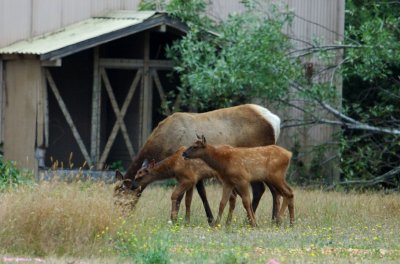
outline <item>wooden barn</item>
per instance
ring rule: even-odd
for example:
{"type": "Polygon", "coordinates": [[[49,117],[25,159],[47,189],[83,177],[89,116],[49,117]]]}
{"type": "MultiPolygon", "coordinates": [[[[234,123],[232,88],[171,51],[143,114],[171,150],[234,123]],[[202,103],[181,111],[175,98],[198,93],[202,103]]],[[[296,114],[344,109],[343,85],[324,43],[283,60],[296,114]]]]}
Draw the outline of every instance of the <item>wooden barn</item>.
{"type": "MultiPolygon", "coordinates": [[[[136,11],[139,1],[127,0],[93,0],[89,1],[67,0],[46,1],[42,0],[2,0],[0,4],[0,112],[1,116],[0,135],[5,158],[17,161],[19,166],[36,170],[40,167],[50,167],[55,164],[65,169],[89,168],[102,169],[119,162],[126,167],[157,123],[165,117],[159,110],[167,92],[178,86],[178,78],[171,75],[172,63],[165,58],[165,47],[183,36],[187,29],[185,25],[162,12],[150,11],[136,11]]],[[[344,0],[306,0],[298,1],[284,0],[296,14],[294,24],[289,33],[300,39],[310,40],[321,35],[327,43],[335,43],[343,38],[344,20],[344,0]]],[[[281,139],[284,145],[292,145],[294,134],[300,134],[304,146],[312,146],[330,138],[333,132],[321,125],[306,131],[285,130],[281,139]]],[[[212,2],[208,13],[215,19],[225,19],[230,13],[245,10],[239,1],[217,0],[212,2]]]]}

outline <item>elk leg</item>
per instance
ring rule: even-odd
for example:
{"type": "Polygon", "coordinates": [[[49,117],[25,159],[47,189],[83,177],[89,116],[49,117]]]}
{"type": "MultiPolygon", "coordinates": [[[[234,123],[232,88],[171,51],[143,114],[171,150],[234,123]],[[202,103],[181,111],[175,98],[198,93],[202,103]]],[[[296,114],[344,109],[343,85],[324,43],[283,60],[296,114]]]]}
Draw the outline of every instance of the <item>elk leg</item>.
{"type": "Polygon", "coordinates": [[[189,224],[190,222],[190,217],[191,205],[193,193],[193,188],[194,187],[190,188],[186,191],[185,200],[185,206],[186,210],[185,219],[186,224],[189,224]]]}
{"type": "Polygon", "coordinates": [[[226,222],[226,225],[230,225],[232,221],[233,212],[235,208],[237,195],[236,191],[234,189],[231,194],[229,200],[229,211],[226,222]]]}
{"type": "Polygon", "coordinates": [[[290,223],[290,225],[294,225],[294,220],[295,222],[294,215],[294,200],[295,199],[291,198],[289,200],[288,208],[289,207],[290,223]]]}
{"type": "Polygon", "coordinates": [[[218,226],[220,223],[222,216],[224,210],[227,202],[233,190],[233,188],[234,187],[223,184],[222,196],[219,207],[218,215],[215,221],[214,220],[213,226],[218,226]]]}
{"type": "Polygon", "coordinates": [[[171,210],[171,220],[174,224],[176,222],[178,213],[178,200],[182,195],[183,197],[184,192],[189,189],[192,185],[185,183],[180,183],[180,184],[176,186],[171,196],[172,207],[171,210]]]}
{"type": "Polygon", "coordinates": [[[278,216],[280,205],[280,195],[276,189],[272,184],[268,183],[266,183],[268,187],[270,190],[272,197],[272,220],[276,220],[278,216]]]}
{"type": "MultiPolygon", "coordinates": [[[[259,203],[262,196],[265,191],[265,186],[263,182],[252,182],[251,184],[253,196],[252,205],[253,210],[255,213],[259,203]]],[[[271,192],[272,194],[272,191],[271,192]]]]}
{"type": "MultiPolygon", "coordinates": [[[[251,184],[253,195],[252,206],[254,213],[255,213],[259,204],[259,202],[262,196],[266,189],[264,183],[260,182],[252,182],[251,184]]],[[[271,193],[272,197],[272,220],[276,220],[278,215],[278,213],[280,206],[280,196],[272,184],[266,183],[271,193]]]]}
{"type": "Polygon", "coordinates": [[[210,207],[208,201],[206,194],[206,193],[203,180],[199,180],[196,185],[197,190],[199,195],[201,199],[207,216],[207,220],[210,226],[213,222],[214,218],[210,207]]]}
{"type": "Polygon", "coordinates": [[[276,185],[277,189],[283,197],[283,200],[282,205],[280,209],[279,214],[277,221],[278,225],[282,220],[282,218],[287,207],[289,208],[290,219],[290,223],[293,224],[294,222],[294,209],[293,196],[293,192],[291,188],[285,183],[287,182],[284,182],[280,185],[276,185]]]}
{"type": "Polygon", "coordinates": [[[288,207],[288,199],[287,197],[283,197],[283,199],[282,206],[281,206],[277,220],[277,224],[280,224],[282,222],[283,216],[287,207],[288,207]]]}
{"type": "Polygon", "coordinates": [[[237,189],[239,195],[241,196],[243,205],[247,213],[247,216],[251,226],[255,227],[257,226],[254,212],[251,206],[251,201],[250,196],[248,183],[243,185],[239,185],[236,187],[236,191],[237,189]]]}
{"type": "Polygon", "coordinates": [[[176,202],[177,214],[179,214],[180,206],[182,200],[184,196],[184,193],[183,193],[177,198],[176,202]]]}

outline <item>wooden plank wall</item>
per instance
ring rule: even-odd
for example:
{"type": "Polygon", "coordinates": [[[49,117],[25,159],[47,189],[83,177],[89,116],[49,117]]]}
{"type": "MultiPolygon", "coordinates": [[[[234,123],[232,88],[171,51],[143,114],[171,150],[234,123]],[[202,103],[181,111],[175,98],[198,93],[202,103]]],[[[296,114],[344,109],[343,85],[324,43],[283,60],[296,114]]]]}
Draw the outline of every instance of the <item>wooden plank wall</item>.
{"type": "Polygon", "coordinates": [[[5,158],[9,160],[18,160],[18,166],[32,169],[36,168],[35,149],[36,132],[38,101],[43,86],[41,74],[41,69],[40,62],[35,60],[14,60],[7,63],[7,69],[5,77],[6,84],[5,124],[4,138],[13,140],[5,140],[4,145],[5,158]]]}

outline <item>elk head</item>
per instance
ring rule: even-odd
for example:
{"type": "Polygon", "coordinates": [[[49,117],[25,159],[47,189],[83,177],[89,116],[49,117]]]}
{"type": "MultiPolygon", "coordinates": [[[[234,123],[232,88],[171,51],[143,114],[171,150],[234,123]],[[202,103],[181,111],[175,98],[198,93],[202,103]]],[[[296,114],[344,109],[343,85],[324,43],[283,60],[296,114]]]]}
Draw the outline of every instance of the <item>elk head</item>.
{"type": "Polygon", "coordinates": [[[188,148],[182,153],[182,155],[184,158],[185,159],[190,159],[199,158],[201,154],[206,147],[207,144],[206,139],[203,134],[201,137],[197,135],[197,140],[188,148]]]}
{"type": "Polygon", "coordinates": [[[114,196],[121,195],[119,194],[124,194],[132,190],[137,188],[137,184],[133,181],[130,179],[126,179],[118,169],[115,174],[115,179],[114,196]]]}
{"type": "MultiPolygon", "coordinates": [[[[154,167],[156,163],[154,159],[149,163],[147,159],[143,162],[141,169],[138,170],[135,176],[135,182],[138,181],[139,181],[151,173],[151,169],[154,168],[154,167]]],[[[138,187],[140,188],[140,183],[138,187]]]]}
{"type": "Polygon", "coordinates": [[[136,184],[133,180],[125,178],[119,171],[116,171],[115,179],[114,194],[113,192],[114,199],[114,203],[116,206],[121,208],[123,213],[129,212],[134,209],[138,201],[138,199],[141,193],[137,191],[138,188],[136,184]],[[135,189],[137,190],[132,190],[135,189]]]}

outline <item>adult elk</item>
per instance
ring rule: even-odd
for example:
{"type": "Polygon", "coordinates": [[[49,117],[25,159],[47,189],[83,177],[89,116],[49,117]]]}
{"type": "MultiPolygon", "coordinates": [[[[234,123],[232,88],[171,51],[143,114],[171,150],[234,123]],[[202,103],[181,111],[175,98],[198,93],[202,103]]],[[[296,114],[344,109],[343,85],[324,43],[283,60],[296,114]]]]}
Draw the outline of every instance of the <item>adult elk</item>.
{"type": "MultiPolygon", "coordinates": [[[[203,113],[192,113],[178,112],[173,114],[162,121],[158,125],[153,131],[144,145],[132,162],[125,175],[116,174],[116,178],[122,177],[121,185],[115,189],[115,194],[122,189],[129,189],[136,174],[145,159],[153,159],[159,161],[171,155],[181,146],[186,146],[191,145],[196,134],[207,134],[209,142],[213,144],[226,144],[238,147],[251,147],[275,144],[279,136],[280,130],[280,118],[267,109],[258,105],[252,104],[245,104],[233,107],[225,108],[203,113]]],[[[212,222],[213,217],[208,205],[204,185],[202,179],[195,185],[203,202],[209,222],[212,222]]],[[[265,187],[263,183],[252,183],[253,193],[253,207],[255,212],[262,195],[265,191],[265,187]]],[[[272,187],[268,186],[273,197],[273,218],[276,217],[279,199],[276,196],[276,192],[272,187]]]]}
{"type": "MultiPolygon", "coordinates": [[[[171,221],[176,223],[180,202],[179,198],[183,196],[185,192],[185,204],[186,210],[185,219],[186,223],[190,223],[190,210],[192,199],[193,189],[199,180],[207,178],[218,178],[219,176],[217,172],[209,167],[200,159],[185,161],[182,155],[186,147],[182,146],[172,155],[157,163],[154,160],[148,164],[147,160],[143,163],[142,167],[137,173],[135,177],[135,182],[138,188],[136,188],[133,192],[139,194],[150,184],[157,181],[175,178],[178,182],[171,196],[172,207],[171,208],[171,221]]],[[[227,220],[227,224],[231,223],[232,215],[236,201],[236,195],[232,194],[230,198],[230,208],[227,220]]]]}
{"type": "Polygon", "coordinates": [[[289,207],[290,220],[290,224],[294,224],[294,211],[293,192],[286,182],[285,177],[289,166],[292,153],[285,149],[276,145],[248,148],[235,148],[228,145],[223,145],[215,146],[207,143],[205,137],[200,138],[182,154],[185,159],[194,159],[199,158],[212,168],[219,173],[223,186],[222,197],[217,218],[214,225],[219,224],[227,201],[234,189],[241,197],[251,225],[256,227],[256,221],[254,212],[251,206],[249,190],[250,183],[254,181],[263,182],[273,187],[283,198],[283,202],[277,220],[279,224],[286,208],[289,207]]]}

